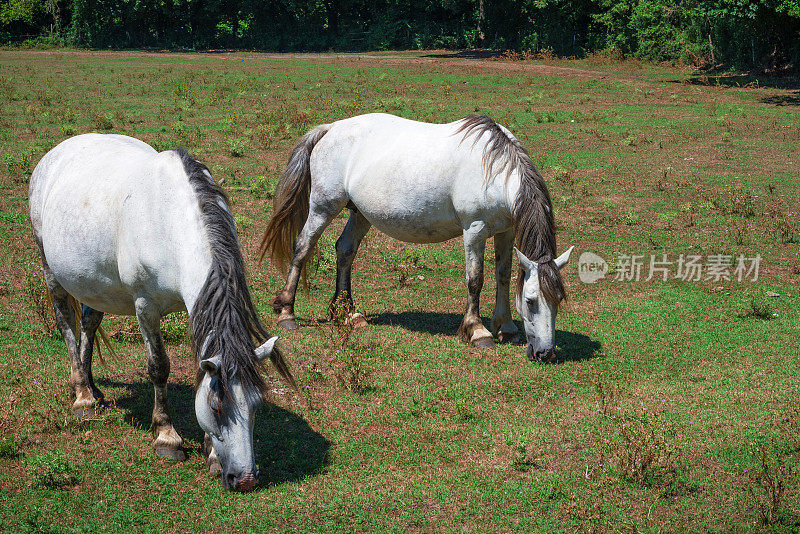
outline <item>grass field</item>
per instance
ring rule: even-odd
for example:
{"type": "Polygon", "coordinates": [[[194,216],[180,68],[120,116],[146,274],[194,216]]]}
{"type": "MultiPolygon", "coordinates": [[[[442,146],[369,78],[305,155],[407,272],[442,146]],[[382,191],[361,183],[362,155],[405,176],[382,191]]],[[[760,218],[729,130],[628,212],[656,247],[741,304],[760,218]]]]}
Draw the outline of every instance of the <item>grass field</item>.
{"type": "MultiPolygon", "coordinates": [[[[760,79],[697,77],[689,71],[632,62],[470,59],[443,53],[392,53],[358,56],[0,51],[0,264],[0,530],[41,532],[310,530],[315,531],[796,531],[800,529],[800,117],[800,94],[760,79]],[[405,245],[371,231],[362,246],[354,268],[354,299],[370,323],[337,355],[338,331],[324,320],[335,272],[333,244],[346,219],[343,213],[322,238],[322,255],[308,295],[298,295],[299,331],[281,334],[302,393],[294,394],[273,376],[274,395],[255,423],[261,487],[251,494],[227,494],[205,468],[193,406],[193,371],[184,313],[164,319],[172,362],[171,409],[189,449],[189,461],[176,465],[156,457],[149,446],[152,388],[146,374],[144,350],[134,319],[108,316],[104,321],[116,353],[94,369],[110,406],[88,422],[71,419],[66,351],[48,309],[27,215],[27,181],[39,158],[64,138],[87,131],[113,132],[136,136],[161,150],[183,146],[207,164],[229,192],[248,264],[252,290],[265,323],[275,328],[269,304],[283,280],[273,267],[256,262],[256,246],[271,211],[271,194],[291,149],[305,131],[317,124],[376,110],[432,122],[451,121],[473,112],[487,113],[516,133],[548,180],[557,216],[559,251],[577,246],[565,276],[569,296],[558,316],[559,365],[532,365],[519,345],[481,351],[462,345],[455,336],[466,299],[461,240],[426,246],[405,245]],[[675,261],[681,255],[762,257],[758,280],[646,280],[650,255],[675,261]],[[611,263],[610,276],[593,285],[580,282],[576,259],[589,250],[611,263]],[[644,256],[642,281],[613,280],[620,254],[644,256]]],[[[483,291],[483,317],[491,317],[495,281],[490,273],[483,291]]]]}

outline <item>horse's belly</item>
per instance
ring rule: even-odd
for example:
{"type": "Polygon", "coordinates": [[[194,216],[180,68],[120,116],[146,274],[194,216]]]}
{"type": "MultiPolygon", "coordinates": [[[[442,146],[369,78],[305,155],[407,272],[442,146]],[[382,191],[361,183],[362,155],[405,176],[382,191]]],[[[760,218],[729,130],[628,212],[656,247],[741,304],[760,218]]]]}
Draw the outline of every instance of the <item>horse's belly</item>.
{"type": "Polygon", "coordinates": [[[421,184],[399,173],[389,176],[382,176],[378,173],[374,173],[372,179],[351,180],[348,193],[351,201],[370,223],[383,233],[401,241],[416,243],[430,243],[446,241],[460,235],[462,231],[461,219],[454,207],[446,184],[421,184]]]}
{"type": "Polygon", "coordinates": [[[84,298],[81,302],[89,307],[107,314],[124,315],[132,316],[136,314],[134,302],[129,296],[121,294],[117,296],[106,293],[99,298],[90,297],[84,298]]]}
{"type": "Polygon", "coordinates": [[[427,217],[423,219],[401,214],[385,213],[371,213],[362,211],[362,213],[373,226],[385,234],[401,241],[413,243],[433,243],[445,241],[461,235],[462,231],[456,219],[427,217]]]}

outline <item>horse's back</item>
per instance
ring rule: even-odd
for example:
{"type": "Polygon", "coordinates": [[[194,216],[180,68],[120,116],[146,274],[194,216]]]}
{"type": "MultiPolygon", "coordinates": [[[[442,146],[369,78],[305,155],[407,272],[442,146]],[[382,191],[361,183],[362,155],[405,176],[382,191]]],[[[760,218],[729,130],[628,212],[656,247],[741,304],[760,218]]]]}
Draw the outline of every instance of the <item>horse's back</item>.
{"type": "Polygon", "coordinates": [[[94,308],[111,313],[134,313],[132,295],[141,289],[142,278],[149,275],[149,265],[163,263],[165,243],[158,243],[159,237],[167,238],[159,228],[167,223],[165,211],[161,206],[180,194],[174,190],[174,182],[164,168],[178,172],[179,158],[171,153],[159,153],[147,144],[135,139],[120,135],[84,134],[65,141],[46,154],[33,173],[30,188],[31,223],[49,267],[60,284],[72,295],[94,308]]]}
{"type": "MultiPolygon", "coordinates": [[[[99,177],[116,177],[137,166],[137,160],[140,165],[158,153],[154,149],[142,141],[122,135],[89,133],[80,135],[64,140],[48,152],[37,165],[31,177],[29,195],[32,211],[42,209],[41,202],[45,202],[52,195],[53,188],[81,188],[86,176],[95,173],[90,185],[96,188],[99,184],[95,181],[99,177]]],[[[61,200],[66,201],[78,196],[77,192],[73,195],[69,195],[61,200]]]]}
{"type": "Polygon", "coordinates": [[[404,241],[421,243],[442,241],[455,237],[476,220],[490,219],[495,232],[510,224],[504,187],[488,186],[484,179],[483,152],[460,132],[460,121],[443,124],[423,123],[385,114],[368,114],[336,122],[318,144],[312,155],[312,176],[340,177],[348,198],[371,223],[386,234],[404,241]]]}

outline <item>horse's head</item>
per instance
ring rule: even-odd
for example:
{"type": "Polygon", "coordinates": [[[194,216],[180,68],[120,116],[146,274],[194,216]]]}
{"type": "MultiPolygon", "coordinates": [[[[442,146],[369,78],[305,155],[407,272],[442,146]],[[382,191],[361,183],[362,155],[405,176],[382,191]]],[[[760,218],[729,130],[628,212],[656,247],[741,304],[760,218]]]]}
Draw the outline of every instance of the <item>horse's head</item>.
{"type": "MultiPolygon", "coordinates": [[[[197,388],[195,400],[195,410],[198,423],[210,438],[213,449],[221,466],[223,487],[235,491],[250,491],[256,487],[258,475],[253,448],[253,433],[255,413],[264,400],[260,391],[246,390],[237,376],[229,378],[223,394],[220,378],[222,361],[217,355],[202,360],[199,365],[204,375],[197,388]]],[[[261,360],[269,356],[275,347],[278,337],[273,337],[255,350],[256,357],[261,360]]]]}
{"type": "MultiPolygon", "coordinates": [[[[555,358],[555,322],[559,304],[564,295],[556,295],[543,289],[539,265],[525,256],[522,252],[515,248],[521,267],[524,272],[524,282],[521,291],[517,294],[516,308],[522,318],[528,342],[526,354],[530,361],[550,362],[555,358]]],[[[573,247],[554,260],[559,270],[567,264],[573,247]]],[[[552,274],[559,275],[551,268],[552,274]]]]}

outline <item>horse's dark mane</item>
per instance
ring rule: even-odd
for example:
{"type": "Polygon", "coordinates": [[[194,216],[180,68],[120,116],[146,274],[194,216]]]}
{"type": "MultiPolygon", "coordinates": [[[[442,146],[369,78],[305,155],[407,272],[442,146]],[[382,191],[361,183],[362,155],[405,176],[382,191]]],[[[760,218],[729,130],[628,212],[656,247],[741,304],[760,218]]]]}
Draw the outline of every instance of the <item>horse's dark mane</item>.
{"type": "MultiPolygon", "coordinates": [[[[257,391],[262,394],[268,389],[262,376],[263,364],[254,354],[255,343],[264,341],[269,335],[260,323],[248,289],[243,260],[232,216],[226,207],[228,203],[227,194],[213,181],[207,167],[196,160],[183,149],[176,149],[176,153],[180,158],[189,181],[196,195],[211,248],[212,256],[210,272],[191,311],[191,329],[193,336],[193,351],[197,362],[216,355],[220,356],[222,362],[218,378],[223,396],[227,394],[229,379],[238,378],[246,391],[257,391]]],[[[204,371],[198,369],[197,384],[204,378],[204,371]]]]}
{"type": "MultiPolygon", "coordinates": [[[[488,133],[483,160],[487,180],[491,178],[496,165],[500,166],[496,173],[506,170],[506,181],[513,171],[517,170],[520,177],[520,185],[512,210],[516,244],[517,248],[530,259],[538,264],[538,273],[542,294],[551,305],[557,305],[566,295],[559,269],[555,264],[556,252],[555,227],[550,196],[545,181],[534,165],[524,147],[514,138],[506,134],[494,120],[485,115],[471,114],[463,119],[457,133],[464,132],[463,140],[475,135],[475,145],[481,137],[488,133]]],[[[519,298],[524,282],[524,272],[521,267],[518,274],[516,291],[519,298]]]]}

